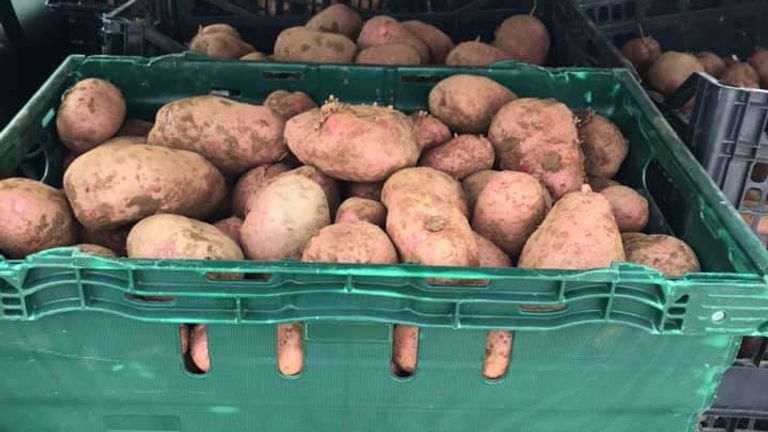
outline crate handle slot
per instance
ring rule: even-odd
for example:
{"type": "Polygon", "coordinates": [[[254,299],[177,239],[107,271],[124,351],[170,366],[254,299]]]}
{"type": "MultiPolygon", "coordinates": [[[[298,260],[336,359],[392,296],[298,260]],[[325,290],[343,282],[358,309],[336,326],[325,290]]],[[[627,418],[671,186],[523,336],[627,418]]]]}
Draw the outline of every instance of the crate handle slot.
{"type": "Polygon", "coordinates": [[[175,297],[165,296],[144,295],[140,295],[136,294],[126,293],[125,298],[130,301],[145,304],[160,306],[169,306],[174,304],[176,300],[175,297]]]}
{"type": "Polygon", "coordinates": [[[261,77],[266,80],[290,80],[297,81],[302,79],[304,73],[298,72],[262,72],[261,77]]]}
{"type": "Polygon", "coordinates": [[[211,95],[226,97],[237,97],[241,96],[242,92],[240,89],[213,88],[212,87],[209,93],[211,95]]]}

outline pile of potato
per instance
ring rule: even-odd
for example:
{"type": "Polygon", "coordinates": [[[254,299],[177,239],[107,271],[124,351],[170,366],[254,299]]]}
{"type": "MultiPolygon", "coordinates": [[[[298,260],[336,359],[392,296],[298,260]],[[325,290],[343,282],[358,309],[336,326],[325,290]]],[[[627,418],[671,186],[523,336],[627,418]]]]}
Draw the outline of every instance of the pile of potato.
{"type": "MultiPolygon", "coordinates": [[[[291,259],[317,263],[418,264],[433,266],[510,267],[537,269],[595,269],[626,261],[652,266],[672,278],[700,270],[696,255],[685,243],[671,236],[642,233],[648,221],[648,200],[638,192],[613,180],[628,153],[629,145],[616,124],[592,111],[575,114],[564,104],[552,99],[520,98],[507,88],[486,77],[458,74],[438,82],[425,102],[430,112],[403,113],[390,107],[345,104],[332,98],[320,107],[304,92],[275,91],[259,106],[211,95],[185,97],[159,108],[153,123],[125,118],[126,106],[120,90],[105,80],[91,78],[80,81],[67,91],[57,112],[56,125],[61,142],[71,151],[61,190],[24,178],[0,180],[0,252],[12,259],[54,247],[75,245],[85,253],[133,258],[273,261],[291,259]]],[[[302,371],[301,323],[278,325],[278,368],[290,376],[302,371]]],[[[413,373],[417,362],[418,328],[396,325],[393,361],[399,373],[413,373]]],[[[487,356],[482,369],[489,379],[505,374],[511,341],[509,331],[489,332],[487,356]]],[[[188,341],[195,359],[206,349],[197,326],[188,341]]],[[[435,279],[429,283],[475,285],[478,281],[435,279]]],[[[243,275],[223,273],[216,278],[237,279],[243,275]]],[[[205,372],[210,365],[200,360],[198,367],[205,372]]]]}
{"type": "MultiPolygon", "coordinates": [[[[659,43],[653,37],[645,35],[629,40],[623,45],[621,50],[624,55],[634,66],[640,75],[663,97],[671,96],[693,73],[706,73],[718,79],[724,84],[737,87],[750,88],[768,88],[768,50],[759,47],[746,61],[739,60],[736,56],[726,57],[721,57],[714,53],[706,51],[693,54],[674,51],[663,52],[659,43]]],[[[691,111],[693,103],[689,102],[682,111],[691,111]]]]}
{"type": "Polygon", "coordinates": [[[388,16],[376,16],[364,22],[360,15],[345,4],[334,4],[310,18],[304,26],[288,28],[280,33],[275,42],[273,55],[255,51],[253,47],[243,41],[235,28],[225,24],[214,24],[202,27],[189,44],[190,50],[221,59],[237,59],[255,61],[305,62],[320,63],[348,63],[394,65],[444,64],[455,66],[482,66],[509,59],[540,65],[544,64],[547,59],[551,41],[548,30],[540,20],[532,15],[515,15],[504,20],[496,30],[494,40],[489,44],[477,40],[461,42],[456,46],[451,38],[435,26],[416,20],[400,22],[388,16]]]}

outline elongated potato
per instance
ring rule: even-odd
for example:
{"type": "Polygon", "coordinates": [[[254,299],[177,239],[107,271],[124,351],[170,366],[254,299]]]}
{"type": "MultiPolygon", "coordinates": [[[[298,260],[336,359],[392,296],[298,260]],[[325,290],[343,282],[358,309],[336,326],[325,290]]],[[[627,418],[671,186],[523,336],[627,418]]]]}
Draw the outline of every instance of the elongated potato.
{"type": "Polygon", "coordinates": [[[208,345],[207,328],[205,324],[197,324],[192,326],[189,331],[189,340],[188,338],[189,354],[190,358],[199,371],[203,373],[209,372],[211,367],[208,345]]]}
{"type": "Polygon", "coordinates": [[[483,376],[489,379],[493,380],[502,378],[506,373],[508,368],[512,345],[512,341],[513,337],[512,332],[503,330],[495,330],[487,332],[485,354],[482,369],[483,376]]]}
{"type": "Polygon", "coordinates": [[[608,187],[599,192],[609,201],[620,232],[639,232],[644,229],[648,221],[649,215],[648,202],[646,198],[633,189],[622,185],[618,185],[608,187]]]}
{"type": "Polygon", "coordinates": [[[137,223],[131,230],[127,239],[127,253],[130,258],[185,259],[229,260],[243,260],[243,254],[238,244],[223,232],[214,226],[200,221],[182,216],[169,214],[157,214],[146,218],[137,223]]]}
{"type": "Polygon", "coordinates": [[[368,199],[354,197],[350,197],[339,206],[335,221],[335,224],[364,221],[382,227],[385,225],[386,217],[386,209],[382,203],[368,199]]]}
{"type": "Polygon", "coordinates": [[[489,138],[493,144],[502,169],[529,173],[544,183],[554,199],[558,199],[569,192],[578,190],[585,181],[584,161],[573,114],[564,104],[550,99],[523,98],[512,101],[503,106],[494,117],[489,130],[489,138]]]}
{"type": "Polygon", "coordinates": [[[547,190],[532,176],[521,172],[501,171],[492,176],[479,194],[474,209],[472,221],[472,227],[481,235],[490,240],[510,256],[517,257],[520,253],[526,241],[543,220],[549,210],[551,201],[548,196],[547,190]]]}
{"type": "Polygon", "coordinates": [[[125,101],[119,89],[108,81],[96,78],[88,78],[78,82],[66,92],[56,114],[56,128],[60,139],[65,146],[74,152],[83,153],[95,147],[115,135],[124,121],[126,110],[125,101]]]}
{"type": "Polygon", "coordinates": [[[371,46],[397,43],[410,45],[419,52],[420,63],[428,63],[430,58],[430,52],[427,45],[413,33],[393,18],[386,16],[376,16],[366,21],[361,30],[357,40],[357,44],[359,49],[363,50],[371,46]]]}
{"type": "Polygon", "coordinates": [[[619,170],[629,151],[628,143],[617,126],[604,117],[590,111],[578,122],[578,133],[581,140],[586,174],[591,177],[606,178],[612,178],[619,170]]]}
{"type": "Polygon", "coordinates": [[[485,137],[465,134],[457,136],[451,140],[424,153],[418,165],[431,167],[445,173],[458,180],[461,180],[475,172],[492,169],[494,161],[494,150],[492,144],[485,137]]]}
{"type": "Polygon", "coordinates": [[[296,174],[285,174],[276,178],[254,197],[251,210],[247,214],[241,230],[241,241],[248,258],[260,261],[268,261],[299,257],[307,241],[317,230],[330,223],[330,213],[325,193],[318,183],[306,177],[296,174]]]}
{"type": "Polygon", "coordinates": [[[205,95],[181,99],[165,105],[157,112],[155,124],[148,138],[148,144],[197,152],[209,160],[226,175],[240,173],[260,165],[277,162],[285,156],[287,151],[283,138],[284,121],[269,108],[232,101],[222,97],[205,95]]]}
{"type": "Polygon", "coordinates": [[[462,186],[470,216],[474,213],[475,204],[480,193],[483,190],[490,180],[499,171],[488,170],[484,170],[475,173],[465,178],[462,182],[462,186]]]}
{"type": "Polygon", "coordinates": [[[466,204],[460,184],[448,175],[444,173],[428,167],[415,167],[401,170],[392,175],[385,183],[381,193],[381,202],[388,208],[396,205],[403,197],[426,194],[431,195],[442,201],[448,202],[466,216],[468,213],[466,204]]]}
{"type": "Polygon", "coordinates": [[[522,62],[539,65],[543,65],[546,61],[548,55],[551,42],[548,30],[542,22],[537,18],[531,15],[517,15],[507,18],[496,30],[493,45],[506,52],[515,59],[522,62]]]}
{"type": "Polygon", "coordinates": [[[45,249],[71,245],[76,241],[76,227],[70,207],[62,191],[39,182],[23,178],[7,178],[0,181],[0,254],[8,258],[22,258],[28,255],[45,249]]]}
{"type": "Polygon", "coordinates": [[[303,368],[303,325],[300,323],[277,324],[277,353],[276,357],[277,363],[277,367],[280,373],[287,376],[291,376],[299,374],[303,368]]]}
{"type": "Polygon", "coordinates": [[[116,227],[134,222],[156,213],[167,212],[202,219],[209,215],[218,205],[225,195],[225,180],[212,164],[196,153],[141,144],[106,143],[76,158],[64,174],[64,190],[76,217],[84,227],[92,229],[116,227]]]}
{"type": "Polygon", "coordinates": [[[393,373],[398,376],[405,377],[412,375],[415,372],[418,361],[419,327],[398,324],[393,327],[392,367],[393,373]]]}
{"type": "Polygon", "coordinates": [[[409,116],[416,132],[418,144],[423,152],[444,143],[448,142],[452,136],[450,131],[447,126],[438,119],[424,111],[419,111],[409,116]]]}
{"type": "Polygon", "coordinates": [[[302,261],[307,262],[378,264],[394,264],[398,262],[398,257],[394,246],[385,232],[374,224],[364,221],[356,221],[329,225],[320,229],[309,239],[302,253],[302,261]]]}
{"type": "Polygon", "coordinates": [[[345,36],[339,34],[327,33],[302,27],[293,27],[282,31],[277,37],[274,47],[274,60],[284,62],[344,63],[351,63],[357,52],[357,48],[354,42],[345,36]]]}
{"type": "Polygon", "coordinates": [[[362,27],[363,22],[359,14],[345,4],[333,4],[313,16],[305,25],[306,28],[324,32],[341,34],[353,40],[356,39],[362,27]]]}
{"type": "Polygon", "coordinates": [[[393,205],[389,205],[386,225],[387,231],[398,250],[403,262],[447,266],[478,266],[478,248],[472,231],[466,218],[455,205],[429,193],[405,195],[397,200],[393,205]]]}
{"type": "Polygon", "coordinates": [[[416,20],[411,20],[400,23],[404,27],[419,38],[428,46],[430,55],[429,63],[434,64],[444,64],[446,56],[453,49],[454,44],[450,37],[435,26],[416,20]]]}
{"type": "Polygon", "coordinates": [[[278,163],[270,165],[263,165],[252,169],[243,174],[238,180],[234,187],[232,194],[232,210],[235,215],[241,218],[245,217],[248,200],[267,184],[268,180],[290,170],[285,164],[278,163]]]}
{"type": "Polygon", "coordinates": [[[485,43],[477,41],[468,41],[457,44],[448,54],[445,59],[445,64],[451,66],[486,66],[501,61],[511,59],[511,55],[501,49],[485,43]]]}
{"type": "Polygon", "coordinates": [[[293,117],[287,122],[285,130],[285,140],[291,151],[305,164],[315,166],[327,175],[338,179],[357,182],[368,182],[384,180],[399,169],[415,165],[419,155],[419,148],[413,126],[406,116],[389,108],[361,105],[344,105],[334,101],[326,104],[320,109],[311,110],[293,117]]]}
{"type": "Polygon", "coordinates": [[[516,95],[505,87],[486,77],[459,74],[443,79],[429,93],[429,105],[430,113],[439,119],[451,129],[461,133],[471,133],[478,134],[487,132],[491,120],[498,110],[508,102],[515,99],[516,95]]]}
{"type": "Polygon", "coordinates": [[[627,261],[648,266],[661,272],[668,277],[681,277],[687,273],[700,271],[700,264],[694,251],[685,243],[681,240],[671,236],[658,234],[650,235],[639,233],[628,233],[622,235],[623,244],[627,261]]]}
{"type": "Polygon", "coordinates": [[[607,267],[614,262],[625,261],[625,255],[620,234],[607,199],[598,193],[592,192],[586,184],[581,190],[569,193],[556,202],[541,224],[526,242],[518,262],[519,268],[563,269],[587,269],[607,267]]]}

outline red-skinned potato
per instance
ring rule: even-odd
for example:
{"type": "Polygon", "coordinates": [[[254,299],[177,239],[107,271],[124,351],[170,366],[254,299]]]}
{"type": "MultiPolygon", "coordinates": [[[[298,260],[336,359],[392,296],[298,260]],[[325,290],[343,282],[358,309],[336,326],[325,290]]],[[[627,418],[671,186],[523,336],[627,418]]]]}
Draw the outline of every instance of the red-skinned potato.
{"type": "Polygon", "coordinates": [[[483,190],[492,177],[500,171],[488,170],[484,170],[475,173],[465,178],[461,183],[469,212],[470,215],[473,214],[477,198],[482,190],[483,190]]]}
{"type": "Polygon", "coordinates": [[[444,64],[447,54],[453,49],[454,45],[449,36],[436,27],[432,25],[416,20],[402,22],[401,25],[410,31],[420,39],[428,46],[430,54],[430,59],[429,63],[434,64],[444,64]]]}
{"type": "Polygon", "coordinates": [[[668,51],[661,55],[651,66],[648,72],[648,79],[652,86],[661,93],[666,96],[670,95],[676,91],[692,74],[705,71],[703,66],[696,57],[690,54],[673,51],[668,51]]]}
{"type": "Polygon", "coordinates": [[[460,43],[453,48],[447,55],[445,59],[445,64],[451,66],[486,66],[501,61],[512,58],[510,54],[494,46],[478,41],[469,41],[460,43]]]}
{"type": "Polygon", "coordinates": [[[417,65],[421,64],[421,58],[417,50],[410,45],[399,43],[394,43],[390,44],[384,44],[371,46],[360,51],[355,59],[355,63],[362,64],[385,65],[417,65]]]}
{"type": "Polygon", "coordinates": [[[213,225],[225,234],[236,243],[240,246],[240,232],[243,221],[238,216],[234,216],[215,222],[213,225]]]}
{"type": "Polygon", "coordinates": [[[643,230],[648,222],[649,214],[648,203],[647,199],[633,189],[622,185],[608,187],[599,192],[609,201],[618,227],[621,232],[639,232],[643,230]]]}
{"type": "Polygon", "coordinates": [[[418,143],[422,151],[426,151],[434,147],[447,142],[452,138],[451,132],[445,124],[435,117],[424,111],[418,111],[410,116],[414,128],[416,132],[418,143]]]}
{"type": "Polygon", "coordinates": [[[386,16],[377,16],[366,21],[361,30],[357,40],[358,47],[362,50],[375,45],[380,45],[397,43],[410,45],[419,52],[420,63],[428,63],[430,58],[430,52],[427,45],[413,33],[393,18],[386,16]]]}
{"type": "Polygon", "coordinates": [[[622,47],[620,52],[627,58],[640,73],[644,75],[648,69],[662,54],[660,44],[655,39],[650,36],[642,36],[628,40],[622,47]]]}
{"type": "Polygon", "coordinates": [[[316,14],[306,23],[305,27],[313,30],[344,35],[352,40],[356,39],[362,27],[363,22],[359,14],[345,4],[335,4],[328,7],[316,14]]]}
{"type": "Polygon", "coordinates": [[[386,209],[382,203],[372,200],[363,198],[351,197],[341,203],[336,214],[335,224],[364,221],[382,227],[384,226],[386,219],[386,209]]]}
{"type": "Polygon", "coordinates": [[[293,27],[282,31],[277,37],[274,47],[274,60],[284,62],[344,63],[351,63],[358,52],[354,42],[345,36],[339,34],[327,33],[302,27],[293,27]]]}
{"type": "Polygon", "coordinates": [[[260,188],[267,184],[268,180],[290,170],[288,167],[281,163],[269,165],[263,165],[252,169],[243,174],[238,180],[234,187],[232,194],[232,210],[235,215],[241,218],[245,217],[248,200],[257,193],[260,188]]]}
{"type": "Polygon", "coordinates": [[[152,122],[134,118],[128,118],[123,123],[115,136],[124,136],[143,137],[145,142],[153,126],[152,122]]]}
{"type": "Polygon", "coordinates": [[[658,234],[650,235],[639,233],[627,233],[622,235],[622,239],[627,261],[654,268],[668,277],[681,277],[687,273],[700,271],[700,266],[695,253],[688,245],[681,240],[671,236],[658,234]]]}
{"type": "Polygon", "coordinates": [[[241,58],[247,54],[256,51],[253,46],[243,41],[240,37],[225,31],[217,31],[215,32],[207,32],[199,33],[190,41],[189,48],[191,51],[203,54],[217,59],[226,60],[233,60],[241,58]]]}
{"type": "Polygon", "coordinates": [[[468,214],[466,203],[460,184],[455,180],[443,172],[427,167],[415,167],[401,170],[392,175],[385,183],[381,192],[381,202],[388,208],[396,205],[402,198],[410,196],[420,196],[425,194],[433,196],[439,200],[447,202],[457,209],[464,215],[468,214]]]}
{"type": "Polygon", "coordinates": [[[697,58],[704,68],[707,73],[716,78],[720,78],[725,71],[726,67],[725,62],[717,55],[711,52],[705,51],[696,54],[697,58]]]}
{"type": "Polygon", "coordinates": [[[485,137],[465,134],[457,136],[451,140],[428,151],[422,155],[419,165],[433,168],[446,173],[457,180],[461,180],[475,172],[492,169],[494,161],[494,150],[492,144],[485,137]]]}
{"type": "Polygon", "coordinates": [[[516,15],[508,18],[496,29],[495,36],[494,45],[510,55],[514,59],[522,62],[539,65],[543,65],[546,61],[548,55],[551,42],[548,30],[539,19],[531,15],[516,15]]]}
{"type": "Polygon", "coordinates": [[[358,221],[333,224],[326,226],[317,231],[308,241],[302,253],[302,261],[307,262],[338,263],[380,264],[394,264],[398,262],[398,257],[394,246],[385,232],[374,224],[364,221],[358,221]]]}
{"type": "Polygon", "coordinates": [[[317,104],[305,93],[298,91],[294,92],[290,92],[282,90],[277,90],[269,94],[263,103],[285,121],[294,116],[317,107],[317,104]]]}
{"type": "Polygon", "coordinates": [[[87,78],[78,82],[65,93],[56,114],[56,128],[60,139],[65,146],[74,152],[82,153],[99,145],[116,134],[123,123],[126,111],[126,104],[119,89],[107,81],[96,78],[87,78]]]}
{"type": "Polygon", "coordinates": [[[347,184],[347,198],[355,197],[368,199],[376,201],[381,201],[381,192],[384,182],[352,182],[347,184]]]}
{"type": "Polygon", "coordinates": [[[589,110],[581,119],[578,124],[578,132],[584,154],[586,174],[591,177],[604,178],[612,178],[619,170],[629,151],[629,147],[626,139],[616,125],[604,117],[589,110]]]}
{"type": "Polygon", "coordinates": [[[510,101],[514,100],[517,96],[507,88],[486,77],[462,74],[457,74],[442,80],[429,92],[429,112],[440,120],[451,129],[461,133],[486,133],[492,118],[500,108],[510,101]]]}

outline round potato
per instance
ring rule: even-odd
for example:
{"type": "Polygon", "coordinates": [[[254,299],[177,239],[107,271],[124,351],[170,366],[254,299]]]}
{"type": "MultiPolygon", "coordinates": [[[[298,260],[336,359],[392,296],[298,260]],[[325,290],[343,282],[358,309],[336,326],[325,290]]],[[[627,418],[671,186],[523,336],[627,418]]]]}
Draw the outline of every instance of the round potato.
{"type": "Polygon", "coordinates": [[[371,46],[360,51],[355,59],[355,63],[362,64],[387,65],[417,65],[421,64],[421,59],[417,50],[410,45],[399,43],[394,43],[390,44],[384,44],[371,46]]]}
{"type": "Polygon", "coordinates": [[[521,62],[539,65],[543,65],[547,59],[551,42],[548,30],[544,24],[537,18],[531,15],[516,15],[508,18],[496,29],[495,36],[494,45],[507,53],[513,58],[521,62]]]}
{"type": "Polygon", "coordinates": [[[606,118],[590,111],[578,123],[578,132],[582,145],[586,174],[591,177],[604,178],[612,178],[619,170],[628,153],[629,149],[627,141],[617,126],[606,118]]]}
{"type": "Polygon", "coordinates": [[[332,101],[318,109],[311,110],[293,117],[287,122],[285,130],[285,140],[291,151],[305,164],[315,166],[327,175],[338,179],[357,182],[382,181],[398,169],[415,165],[420,151],[412,124],[405,115],[389,108],[363,105],[345,105],[332,101]]]}
{"type": "Polygon", "coordinates": [[[474,235],[478,249],[478,265],[481,267],[503,268],[512,266],[510,257],[502,250],[491,241],[474,231],[474,235]]]}
{"type": "Polygon", "coordinates": [[[238,244],[223,232],[214,226],[200,221],[182,216],[169,214],[158,214],[147,217],[132,227],[127,239],[127,252],[129,258],[183,259],[228,260],[243,260],[243,254],[238,244]]]}
{"type": "Polygon", "coordinates": [[[343,35],[323,32],[302,27],[293,27],[282,31],[277,37],[274,48],[274,57],[275,61],[290,62],[338,63],[352,63],[357,52],[357,48],[354,42],[343,35]]]}
{"type": "Polygon", "coordinates": [[[768,49],[758,48],[754,54],[748,59],[749,64],[757,71],[760,78],[761,85],[765,88],[768,88],[768,49]]]}
{"type": "Polygon", "coordinates": [[[213,211],[224,197],[226,190],[224,178],[212,164],[196,153],[142,144],[106,143],[76,158],[64,174],[64,189],[75,215],[82,225],[91,229],[116,227],[137,221],[153,214],[167,212],[197,218],[204,218],[213,211]]]}
{"type": "Polygon", "coordinates": [[[618,185],[608,187],[599,192],[609,201],[617,224],[619,228],[620,232],[639,232],[643,230],[648,222],[649,214],[648,202],[646,198],[633,189],[622,185],[618,185]]]}
{"type": "Polygon", "coordinates": [[[361,30],[357,40],[358,47],[362,50],[375,45],[394,44],[396,43],[409,45],[415,49],[419,53],[420,63],[428,63],[430,58],[430,52],[428,46],[414,34],[393,18],[386,16],[376,16],[366,21],[361,30]]]}
{"type": "Polygon", "coordinates": [[[351,197],[346,200],[339,206],[335,221],[336,224],[363,221],[371,223],[378,226],[383,227],[386,220],[386,208],[380,202],[363,198],[351,197]]]}
{"type": "Polygon", "coordinates": [[[469,41],[460,43],[453,48],[447,55],[445,59],[445,64],[451,66],[486,66],[501,61],[513,58],[510,54],[494,46],[478,41],[469,41]]]}
{"type": "Polygon", "coordinates": [[[703,66],[696,57],[690,54],[673,51],[668,51],[661,55],[651,66],[648,73],[648,78],[653,88],[666,96],[670,95],[676,91],[692,74],[705,71],[703,66]]]}
{"type": "Polygon", "coordinates": [[[353,40],[356,39],[362,27],[363,22],[359,14],[345,4],[333,4],[313,16],[305,25],[306,28],[323,32],[341,34],[353,40]]]}
{"type": "Polygon", "coordinates": [[[335,215],[340,202],[340,195],[337,181],[331,177],[326,175],[318,169],[312,166],[305,165],[294,169],[285,174],[297,174],[308,178],[318,183],[322,188],[327,199],[331,217],[335,215]]]}
{"type": "Polygon", "coordinates": [[[439,119],[451,129],[463,133],[481,134],[487,131],[492,118],[500,108],[510,101],[514,100],[517,96],[507,88],[486,77],[459,74],[443,79],[432,89],[429,95],[429,105],[430,113],[439,119]]]}
{"type": "Polygon", "coordinates": [[[165,105],[157,112],[155,124],[148,138],[148,144],[178,149],[193,151],[204,156],[226,175],[238,174],[260,165],[277,162],[288,153],[283,140],[284,121],[269,108],[232,101],[222,97],[206,95],[181,99],[165,105]]]}
{"type": "Polygon", "coordinates": [[[241,228],[241,241],[248,258],[259,261],[269,261],[299,257],[307,241],[317,230],[330,223],[330,213],[326,196],[322,188],[317,182],[298,174],[285,174],[276,178],[253,198],[251,211],[249,211],[241,228]]]}
{"type": "Polygon", "coordinates": [[[495,148],[502,169],[527,172],[541,181],[547,188],[555,200],[569,192],[579,190],[585,179],[584,158],[580,144],[573,114],[564,104],[550,99],[522,98],[505,104],[494,117],[488,135],[495,148]]]}
{"type": "Polygon", "coordinates": [[[118,256],[123,257],[127,256],[126,247],[127,237],[132,225],[122,226],[122,227],[102,229],[90,229],[86,227],[80,227],[77,241],[81,244],[91,244],[100,246],[112,251],[118,256]]]}
{"type": "Polygon", "coordinates": [[[640,233],[628,233],[622,235],[623,243],[627,261],[647,266],[656,269],[668,277],[681,277],[687,273],[700,271],[700,265],[695,253],[686,243],[674,237],[660,234],[648,235],[640,233]]]}
{"type": "Polygon", "coordinates": [[[213,225],[221,231],[236,243],[240,246],[240,233],[243,222],[243,220],[237,216],[233,216],[216,222],[213,225]]]}
{"type": "Polygon", "coordinates": [[[472,220],[472,227],[477,232],[494,243],[507,254],[513,257],[518,256],[528,238],[545,218],[551,204],[546,188],[532,176],[521,172],[507,171],[501,171],[492,176],[477,197],[472,220]]]}
{"type": "Polygon", "coordinates": [[[418,144],[423,152],[444,143],[448,142],[452,137],[451,132],[445,124],[435,117],[424,111],[418,111],[410,116],[414,128],[416,132],[418,144]]]}
{"type": "Polygon", "coordinates": [[[484,170],[475,173],[462,180],[462,187],[470,215],[473,214],[477,198],[490,180],[499,171],[488,170],[484,170]]]}
{"type": "Polygon", "coordinates": [[[126,111],[125,101],[119,89],[107,81],[96,78],[88,78],[78,82],[66,92],[56,114],[56,128],[59,138],[66,147],[77,153],[83,153],[99,145],[116,134],[123,123],[126,111]]]}
{"type": "Polygon", "coordinates": [[[236,60],[256,50],[253,46],[245,42],[240,37],[227,32],[218,31],[199,33],[189,42],[189,48],[191,51],[206,55],[217,59],[228,60],[236,60]]]}
{"type": "Polygon", "coordinates": [[[411,20],[400,23],[404,27],[419,38],[429,47],[430,59],[429,63],[436,64],[444,64],[446,56],[453,49],[454,44],[450,37],[435,26],[416,20],[411,20]]]}
{"type": "Polygon", "coordinates": [[[381,201],[388,209],[396,205],[403,198],[409,196],[419,196],[425,194],[433,196],[440,201],[444,201],[459,210],[465,217],[468,213],[466,204],[460,184],[455,180],[443,172],[427,167],[416,167],[401,170],[392,175],[385,183],[381,192],[381,201]]]}
{"type": "Polygon", "coordinates": [[[294,116],[317,107],[317,104],[305,93],[298,91],[292,93],[284,90],[277,90],[269,94],[263,103],[285,121],[294,116]]]}
{"type": "Polygon", "coordinates": [[[64,194],[59,190],[39,182],[23,178],[7,178],[0,181],[0,231],[0,254],[11,259],[22,258],[27,255],[51,248],[72,245],[76,240],[76,227],[73,216],[64,194]]]}
{"type": "Polygon", "coordinates": [[[260,190],[263,186],[267,184],[268,180],[290,170],[285,164],[279,163],[269,165],[265,165],[249,170],[240,177],[234,187],[232,194],[232,211],[237,217],[245,218],[248,200],[260,190]]]}
{"type": "Polygon", "coordinates": [[[749,63],[743,62],[736,62],[727,67],[721,76],[720,81],[725,84],[737,87],[750,88],[759,88],[759,76],[757,71],[749,63]]]}
{"type": "Polygon", "coordinates": [[[202,34],[223,33],[237,38],[241,38],[240,34],[235,28],[228,24],[224,23],[215,23],[208,25],[204,26],[200,26],[198,30],[198,34],[202,34]]]}
{"type": "Polygon", "coordinates": [[[438,146],[424,153],[419,163],[422,166],[427,166],[446,173],[459,181],[479,171],[488,170],[493,167],[494,159],[494,150],[492,144],[485,137],[473,135],[459,135],[446,143],[438,146]]]}
{"type": "Polygon", "coordinates": [[[383,182],[359,182],[355,183],[347,183],[347,196],[351,198],[352,197],[362,198],[377,201],[381,201],[381,191],[383,187],[383,182]]]}
{"type": "Polygon", "coordinates": [[[329,225],[322,228],[307,242],[302,255],[302,261],[307,262],[342,263],[381,264],[394,264],[398,262],[398,257],[394,246],[384,231],[376,225],[363,221],[358,221],[329,225]]]}
{"type": "Polygon", "coordinates": [[[662,53],[660,45],[653,37],[647,36],[642,36],[631,39],[624,44],[621,49],[622,54],[630,61],[637,70],[644,76],[651,65],[660,57],[662,53]]]}
{"type": "Polygon", "coordinates": [[[725,62],[718,55],[707,51],[696,53],[697,58],[704,68],[706,72],[713,77],[718,78],[722,76],[726,69],[725,62]]]}

